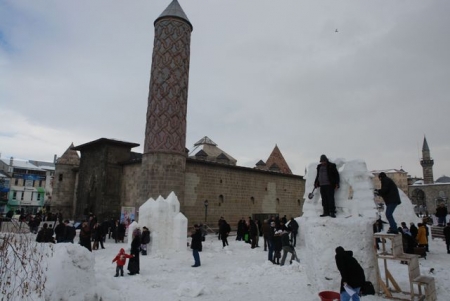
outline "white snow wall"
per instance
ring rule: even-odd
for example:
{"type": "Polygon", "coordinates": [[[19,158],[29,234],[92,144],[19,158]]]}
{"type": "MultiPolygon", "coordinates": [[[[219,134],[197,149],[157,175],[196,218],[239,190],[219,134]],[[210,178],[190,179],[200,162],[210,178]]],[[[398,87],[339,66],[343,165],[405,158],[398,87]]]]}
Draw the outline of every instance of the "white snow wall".
{"type": "Polygon", "coordinates": [[[151,239],[150,246],[152,252],[157,251],[173,250],[178,251],[186,250],[187,242],[187,232],[188,220],[180,211],[180,203],[174,192],[171,192],[165,200],[161,195],[155,200],[151,198],[144,203],[139,209],[139,223],[140,227],[146,226],[151,231],[151,239]]]}
{"type": "MultiPolygon", "coordinates": [[[[335,194],[335,199],[337,214],[337,218],[325,217],[319,217],[323,212],[319,188],[315,191],[313,199],[309,200],[307,195],[313,190],[317,164],[312,162],[308,167],[306,178],[303,212],[303,216],[297,219],[300,226],[299,233],[300,252],[304,252],[302,258],[308,258],[307,262],[303,262],[307,267],[308,278],[312,280],[311,289],[317,292],[328,290],[339,291],[340,281],[340,276],[335,263],[335,248],[341,246],[347,250],[352,250],[355,257],[365,270],[366,278],[376,284],[375,264],[376,266],[373,235],[373,224],[377,218],[377,211],[374,199],[372,175],[367,169],[365,162],[361,160],[355,160],[335,159],[330,161],[336,164],[340,175],[340,187],[335,194]]],[[[399,189],[402,204],[397,207],[394,213],[394,217],[400,227],[400,222],[418,222],[411,202],[403,192],[399,189]]],[[[383,211],[382,219],[387,221],[383,211]]]]}

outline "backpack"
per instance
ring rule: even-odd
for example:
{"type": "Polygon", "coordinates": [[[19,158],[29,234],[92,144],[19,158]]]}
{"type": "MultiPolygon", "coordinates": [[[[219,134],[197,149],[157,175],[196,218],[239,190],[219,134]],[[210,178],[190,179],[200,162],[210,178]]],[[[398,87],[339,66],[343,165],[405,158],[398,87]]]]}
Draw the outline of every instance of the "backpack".
{"type": "Polygon", "coordinates": [[[362,296],[371,295],[375,295],[375,290],[373,284],[369,281],[365,281],[365,282],[361,288],[360,291],[360,295],[362,296]]]}

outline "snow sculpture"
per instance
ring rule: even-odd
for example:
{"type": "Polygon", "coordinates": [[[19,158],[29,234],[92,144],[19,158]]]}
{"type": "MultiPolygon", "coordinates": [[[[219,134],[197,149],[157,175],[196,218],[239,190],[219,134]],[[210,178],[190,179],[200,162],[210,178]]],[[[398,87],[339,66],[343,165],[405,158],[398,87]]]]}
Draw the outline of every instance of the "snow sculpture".
{"type": "Polygon", "coordinates": [[[139,209],[139,223],[140,227],[147,226],[151,233],[151,241],[149,245],[153,251],[176,250],[185,250],[187,245],[187,219],[180,211],[180,203],[174,192],[171,192],[166,200],[161,196],[158,197],[156,201],[152,198],[146,201],[139,209]]]}
{"type": "MultiPolygon", "coordinates": [[[[317,163],[311,163],[308,167],[305,186],[305,200],[302,217],[296,219],[300,226],[298,242],[303,251],[303,258],[316,258],[318,253],[323,260],[309,260],[304,263],[309,279],[317,279],[311,283],[312,289],[317,291],[334,290],[340,285],[340,276],[335,264],[335,248],[341,246],[348,250],[352,250],[356,259],[360,262],[365,270],[366,278],[376,284],[374,241],[373,236],[373,225],[379,214],[374,199],[372,175],[367,169],[365,162],[361,160],[354,160],[348,161],[340,158],[330,161],[336,164],[340,175],[340,187],[335,194],[335,202],[337,211],[336,218],[326,217],[319,217],[323,212],[320,191],[316,190],[312,199],[308,199],[308,194],[313,190],[317,163]],[[326,283],[322,279],[330,279],[326,283]]],[[[399,226],[402,221],[408,223],[418,221],[411,202],[403,192],[399,190],[402,203],[397,208],[393,214],[399,226]]],[[[381,218],[386,221],[384,211],[381,218]]]]}
{"type": "MultiPolygon", "coordinates": [[[[365,162],[361,160],[355,160],[347,161],[341,158],[330,161],[336,164],[340,175],[340,187],[335,193],[335,202],[338,215],[350,216],[355,216],[362,215],[374,217],[374,189],[372,180],[373,176],[367,169],[365,162]]],[[[316,171],[317,163],[310,163],[306,177],[305,203],[303,208],[304,216],[316,216],[322,214],[323,210],[321,200],[319,188],[315,190],[313,199],[309,200],[307,196],[314,188],[314,182],[316,175],[316,171]]]]}

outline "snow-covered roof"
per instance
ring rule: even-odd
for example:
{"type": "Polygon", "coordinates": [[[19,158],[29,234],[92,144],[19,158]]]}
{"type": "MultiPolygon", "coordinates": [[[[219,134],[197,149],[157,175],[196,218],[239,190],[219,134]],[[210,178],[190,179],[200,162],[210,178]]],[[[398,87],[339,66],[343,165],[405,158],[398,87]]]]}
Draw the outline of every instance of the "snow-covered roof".
{"type": "Polygon", "coordinates": [[[402,169],[387,169],[383,170],[373,170],[370,172],[374,174],[378,174],[382,172],[383,172],[387,174],[398,173],[405,173],[407,172],[402,169]]]}
{"type": "MultiPolygon", "coordinates": [[[[42,171],[45,170],[33,164],[28,161],[13,159],[12,166],[14,168],[18,168],[32,170],[40,170],[42,171]]],[[[10,164],[10,159],[0,159],[3,163],[9,166],[10,164]]]]}

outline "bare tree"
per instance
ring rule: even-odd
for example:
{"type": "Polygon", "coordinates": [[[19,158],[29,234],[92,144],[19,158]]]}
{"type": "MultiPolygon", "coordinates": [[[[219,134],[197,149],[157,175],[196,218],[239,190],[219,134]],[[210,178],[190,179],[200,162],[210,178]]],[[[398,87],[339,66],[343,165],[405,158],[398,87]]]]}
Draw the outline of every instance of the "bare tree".
{"type": "Polygon", "coordinates": [[[52,244],[38,243],[34,241],[35,236],[31,234],[15,233],[0,233],[0,284],[1,300],[35,300],[36,296],[40,301],[43,298],[47,279],[46,272],[48,268],[46,258],[52,257],[54,249],[52,244]]]}

